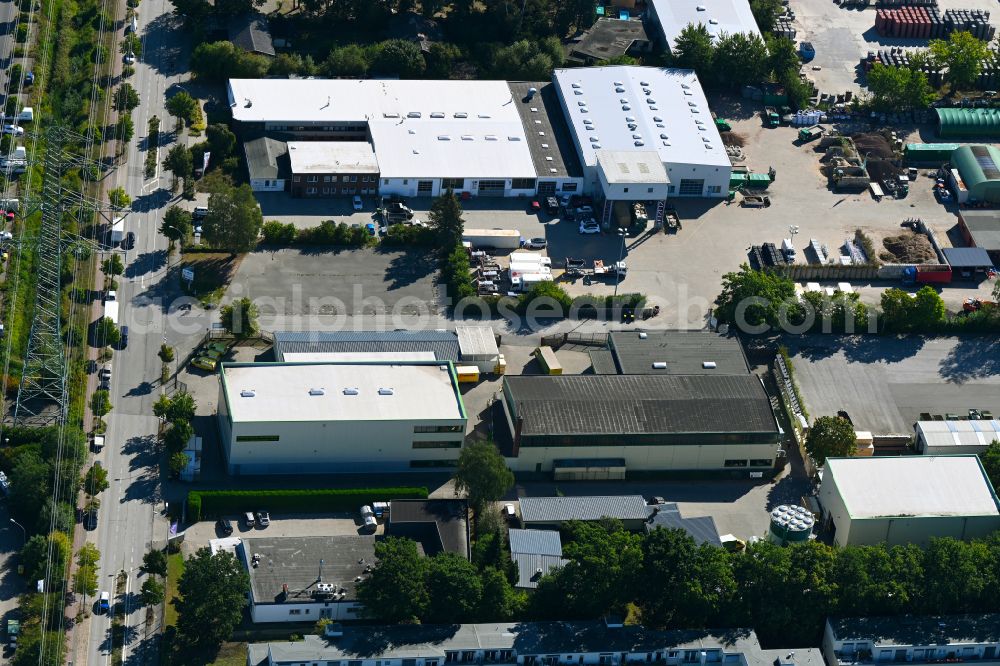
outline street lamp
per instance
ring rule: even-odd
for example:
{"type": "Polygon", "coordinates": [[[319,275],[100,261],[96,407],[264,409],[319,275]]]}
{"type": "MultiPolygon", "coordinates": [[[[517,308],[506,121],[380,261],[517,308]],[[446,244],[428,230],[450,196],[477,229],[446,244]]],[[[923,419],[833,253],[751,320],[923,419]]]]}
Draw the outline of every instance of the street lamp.
{"type": "Polygon", "coordinates": [[[9,522],[15,525],[21,529],[22,531],[23,540],[23,544],[26,544],[26,532],[25,528],[12,518],[9,518],[9,522]]]}
{"type": "Polygon", "coordinates": [[[616,298],[621,276],[620,267],[621,262],[624,260],[626,231],[624,228],[618,228],[617,233],[621,239],[621,248],[618,262],[615,266],[615,273],[616,277],[614,293],[614,298],[616,298]]]}

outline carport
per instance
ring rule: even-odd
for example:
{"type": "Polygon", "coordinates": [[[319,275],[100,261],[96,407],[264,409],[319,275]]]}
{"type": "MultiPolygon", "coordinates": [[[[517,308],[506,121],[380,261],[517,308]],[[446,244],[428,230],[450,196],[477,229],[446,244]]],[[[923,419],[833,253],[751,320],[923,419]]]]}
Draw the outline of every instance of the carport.
{"type": "Polygon", "coordinates": [[[978,274],[983,276],[994,267],[988,252],[984,248],[968,247],[966,248],[945,248],[943,252],[947,263],[952,267],[954,275],[965,278],[971,278],[978,274]]]}

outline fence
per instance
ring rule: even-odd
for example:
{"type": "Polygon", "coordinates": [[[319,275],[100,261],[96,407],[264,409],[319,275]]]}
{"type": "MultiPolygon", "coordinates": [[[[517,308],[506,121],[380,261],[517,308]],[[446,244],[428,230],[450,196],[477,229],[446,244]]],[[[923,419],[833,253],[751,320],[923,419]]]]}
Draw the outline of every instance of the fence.
{"type": "Polygon", "coordinates": [[[807,280],[836,280],[840,281],[857,280],[873,280],[879,278],[879,267],[872,265],[791,265],[784,269],[788,278],[798,281],[807,280]]]}
{"type": "Polygon", "coordinates": [[[805,449],[805,428],[803,424],[806,420],[801,406],[796,395],[791,372],[782,355],[778,354],[775,359],[772,371],[775,383],[778,387],[780,400],[792,427],[792,435],[800,452],[806,473],[810,477],[816,476],[818,468],[812,458],[805,449]]]}

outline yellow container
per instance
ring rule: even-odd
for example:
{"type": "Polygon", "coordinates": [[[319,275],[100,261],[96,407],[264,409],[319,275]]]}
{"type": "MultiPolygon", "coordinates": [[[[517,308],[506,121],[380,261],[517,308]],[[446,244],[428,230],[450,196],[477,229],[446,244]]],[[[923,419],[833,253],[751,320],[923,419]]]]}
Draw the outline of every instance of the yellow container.
{"type": "Polygon", "coordinates": [[[459,383],[477,383],[479,380],[479,368],[476,366],[457,366],[456,369],[457,378],[459,383]]]}

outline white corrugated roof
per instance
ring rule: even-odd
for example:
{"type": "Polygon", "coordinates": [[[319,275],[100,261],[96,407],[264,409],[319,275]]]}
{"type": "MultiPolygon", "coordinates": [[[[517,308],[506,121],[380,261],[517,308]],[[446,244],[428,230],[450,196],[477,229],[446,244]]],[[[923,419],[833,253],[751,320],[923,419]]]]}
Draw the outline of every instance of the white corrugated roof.
{"type": "Polygon", "coordinates": [[[224,382],[229,413],[234,422],[374,421],[379,420],[451,420],[464,418],[448,363],[401,363],[224,364],[219,380],[224,382]]]}
{"type": "Polygon", "coordinates": [[[363,141],[300,141],[287,143],[292,174],[320,173],[324,174],[341,173],[361,173],[370,174],[379,172],[379,165],[371,145],[363,141]]]}
{"type": "Polygon", "coordinates": [[[825,482],[833,479],[851,518],[869,518],[915,516],[962,516],[999,515],[997,503],[975,454],[951,456],[918,456],[839,458],[828,459],[825,468],[825,482]]]}
{"type": "Polygon", "coordinates": [[[587,166],[596,166],[598,151],[656,151],[663,163],[704,165],[730,168],[731,164],[714,123],[705,95],[693,70],[626,66],[555,69],[554,80],[568,110],[568,121],[582,152],[581,157],[587,166]]]}
{"type": "Polygon", "coordinates": [[[929,447],[933,448],[953,446],[981,446],[985,449],[994,441],[1000,440],[1000,421],[995,420],[969,420],[919,421],[916,426],[916,430],[923,435],[923,439],[929,447]]]}
{"type": "Polygon", "coordinates": [[[430,178],[453,177],[476,178],[535,178],[535,170],[518,111],[505,81],[290,79],[230,79],[229,100],[234,119],[240,122],[267,122],[280,125],[300,123],[337,125],[347,123],[367,124],[382,178],[430,178]]]}
{"type": "Polygon", "coordinates": [[[685,27],[691,24],[703,24],[714,38],[724,33],[730,35],[738,33],[752,34],[760,36],[760,32],[752,13],[748,0],[651,0],[655,12],[668,44],[672,49],[677,37],[685,27]]]}

